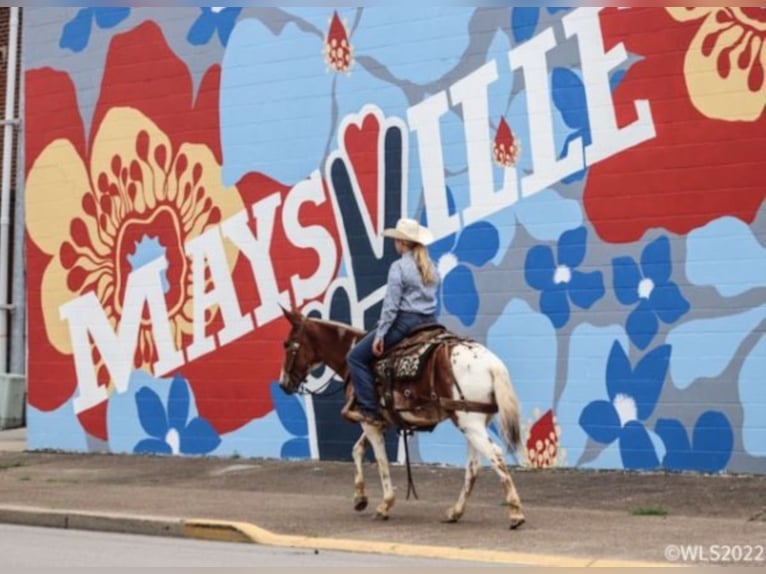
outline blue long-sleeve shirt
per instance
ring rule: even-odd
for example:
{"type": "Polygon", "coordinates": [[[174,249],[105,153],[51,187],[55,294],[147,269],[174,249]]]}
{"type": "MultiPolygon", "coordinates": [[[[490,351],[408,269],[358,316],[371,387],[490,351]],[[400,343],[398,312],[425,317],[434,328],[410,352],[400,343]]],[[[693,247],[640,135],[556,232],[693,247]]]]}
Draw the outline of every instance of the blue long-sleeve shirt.
{"type": "Polygon", "coordinates": [[[427,314],[433,314],[436,309],[436,299],[440,278],[435,266],[433,270],[435,279],[431,284],[425,285],[420,275],[415,259],[411,252],[405,252],[400,258],[393,263],[389,269],[385,296],[377,329],[377,338],[383,339],[393,323],[399,310],[427,314]]]}

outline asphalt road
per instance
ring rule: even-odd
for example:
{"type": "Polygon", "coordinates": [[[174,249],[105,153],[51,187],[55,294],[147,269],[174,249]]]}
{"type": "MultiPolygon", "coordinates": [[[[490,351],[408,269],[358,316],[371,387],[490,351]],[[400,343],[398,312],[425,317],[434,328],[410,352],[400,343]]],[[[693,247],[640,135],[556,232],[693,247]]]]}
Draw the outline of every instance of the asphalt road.
{"type": "Polygon", "coordinates": [[[247,544],[87,531],[7,525],[0,525],[0,557],[3,571],[7,572],[11,568],[96,567],[348,567],[436,568],[489,566],[485,563],[477,563],[407,558],[395,556],[269,547],[247,544]]]}

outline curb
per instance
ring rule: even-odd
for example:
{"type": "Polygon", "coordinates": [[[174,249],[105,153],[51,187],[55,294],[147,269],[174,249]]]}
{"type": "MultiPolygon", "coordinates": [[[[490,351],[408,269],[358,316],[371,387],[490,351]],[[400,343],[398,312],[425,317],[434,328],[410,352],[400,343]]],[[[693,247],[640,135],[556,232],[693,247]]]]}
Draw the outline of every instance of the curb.
{"type": "Polygon", "coordinates": [[[658,567],[679,566],[675,564],[621,560],[593,557],[577,557],[437,546],[277,534],[251,523],[229,521],[97,512],[91,512],[23,506],[0,505],[0,523],[7,523],[32,526],[125,533],[142,535],[180,537],[214,541],[248,543],[270,546],[346,552],[383,554],[407,557],[535,566],[578,567],[658,567]]]}

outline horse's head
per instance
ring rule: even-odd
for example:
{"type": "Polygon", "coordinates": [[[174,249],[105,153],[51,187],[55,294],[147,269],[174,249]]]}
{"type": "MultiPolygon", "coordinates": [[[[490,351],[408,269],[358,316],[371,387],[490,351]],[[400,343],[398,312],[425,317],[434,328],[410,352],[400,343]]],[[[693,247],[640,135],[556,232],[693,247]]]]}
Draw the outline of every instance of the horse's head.
{"type": "Polygon", "coordinates": [[[309,338],[311,327],[306,317],[296,310],[289,311],[283,308],[283,313],[292,326],[284,345],[285,354],[280,381],[281,388],[288,394],[292,394],[298,391],[301,385],[308,376],[309,372],[316,366],[317,359],[315,350],[309,338]]]}

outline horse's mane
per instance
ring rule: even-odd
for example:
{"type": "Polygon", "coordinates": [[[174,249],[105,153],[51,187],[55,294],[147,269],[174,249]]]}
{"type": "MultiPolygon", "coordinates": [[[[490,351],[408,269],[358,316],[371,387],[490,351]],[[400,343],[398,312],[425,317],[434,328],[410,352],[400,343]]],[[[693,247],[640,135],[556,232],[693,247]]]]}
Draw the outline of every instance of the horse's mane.
{"type": "Polygon", "coordinates": [[[321,326],[332,328],[340,332],[347,331],[352,333],[359,338],[365,335],[365,331],[354,327],[348,324],[337,321],[327,319],[309,318],[310,321],[321,326]]]}

